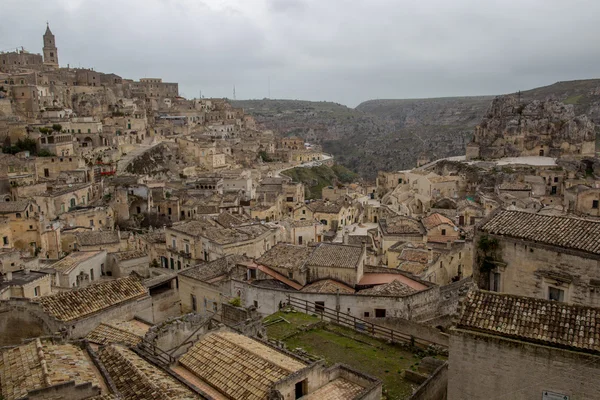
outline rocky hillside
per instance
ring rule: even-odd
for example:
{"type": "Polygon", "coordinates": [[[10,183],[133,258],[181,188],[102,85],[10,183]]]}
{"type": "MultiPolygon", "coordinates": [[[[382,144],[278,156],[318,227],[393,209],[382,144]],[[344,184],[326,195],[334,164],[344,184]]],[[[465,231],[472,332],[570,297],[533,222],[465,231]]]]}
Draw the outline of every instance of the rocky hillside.
{"type": "MultiPolygon", "coordinates": [[[[233,102],[234,106],[242,107],[267,129],[272,129],[282,135],[298,135],[310,141],[322,144],[325,150],[334,154],[338,162],[368,178],[373,178],[379,170],[390,170],[412,168],[421,154],[430,159],[465,154],[465,145],[471,141],[475,128],[484,118],[490,106],[493,96],[428,99],[392,100],[372,100],[362,103],[354,110],[336,103],[287,100],[254,100],[233,102]]],[[[585,80],[556,83],[552,85],[521,92],[520,96],[523,101],[554,99],[574,106],[575,115],[586,114],[595,124],[600,124],[600,80],[585,80]]]]}
{"type": "Polygon", "coordinates": [[[525,101],[513,95],[496,97],[492,103],[483,119],[475,130],[474,142],[479,148],[479,158],[492,158],[511,157],[525,155],[547,155],[557,157],[566,154],[593,154],[595,149],[595,124],[584,114],[576,117],[573,105],[567,104],[554,100],[539,101],[541,100],[525,101]]]}

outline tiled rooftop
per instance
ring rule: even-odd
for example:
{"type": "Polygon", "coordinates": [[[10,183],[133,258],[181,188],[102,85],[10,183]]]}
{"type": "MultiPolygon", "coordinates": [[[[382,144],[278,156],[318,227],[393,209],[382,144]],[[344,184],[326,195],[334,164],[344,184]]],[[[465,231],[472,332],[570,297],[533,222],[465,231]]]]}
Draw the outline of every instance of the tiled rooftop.
{"type": "Polygon", "coordinates": [[[142,251],[138,251],[134,250],[135,251],[127,251],[111,253],[116,259],[120,261],[124,261],[139,258],[147,257],[149,255],[148,254],[142,251]]]}
{"type": "Polygon", "coordinates": [[[179,360],[180,364],[216,389],[233,399],[262,400],[266,398],[272,384],[305,367],[304,363],[258,341],[232,332],[208,333],[202,338],[184,355],[179,360]]]}
{"type": "Polygon", "coordinates": [[[457,324],[458,328],[473,330],[506,337],[556,346],[563,346],[584,351],[600,352],[600,308],[588,307],[572,305],[560,302],[482,291],[473,291],[468,294],[463,303],[461,315],[457,324]]]}
{"type": "Polygon", "coordinates": [[[340,212],[344,204],[340,202],[316,201],[307,204],[307,208],[314,212],[336,214],[340,212]]]}
{"type": "Polygon", "coordinates": [[[99,387],[98,375],[91,361],[80,348],[70,344],[59,345],[43,342],[37,339],[26,344],[4,350],[0,355],[0,389],[1,397],[6,400],[20,399],[26,396],[28,392],[64,382],[73,381],[77,384],[89,382],[93,385],[99,387]]]}
{"type": "Polygon", "coordinates": [[[130,346],[134,346],[141,342],[143,336],[139,336],[122,329],[106,323],[101,323],[85,337],[89,342],[103,345],[113,343],[121,343],[130,346]]]}
{"type": "Polygon", "coordinates": [[[175,224],[169,229],[189,235],[198,237],[199,236],[205,237],[217,243],[222,244],[235,243],[243,241],[251,240],[261,235],[270,229],[260,224],[248,225],[229,228],[225,228],[206,221],[193,220],[182,223],[175,224]]]}
{"type": "Polygon", "coordinates": [[[356,398],[364,389],[363,387],[355,383],[349,381],[343,378],[337,378],[310,394],[301,398],[303,400],[351,400],[356,398]]]}
{"type": "Polygon", "coordinates": [[[500,235],[574,249],[595,254],[600,254],[600,220],[593,220],[574,217],[533,214],[527,212],[502,210],[493,216],[478,229],[491,234],[500,235]]]}
{"type": "Polygon", "coordinates": [[[81,246],[90,246],[111,244],[115,244],[120,242],[119,237],[117,231],[88,231],[86,232],[81,232],[76,234],[78,242],[81,246]]]}
{"type": "Polygon", "coordinates": [[[147,290],[139,279],[134,276],[91,285],[80,289],[42,297],[37,300],[49,314],[62,321],[69,321],[84,317],[120,303],[146,296],[148,294],[147,290]]]}
{"type": "Polygon", "coordinates": [[[20,212],[24,212],[29,204],[29,201],[25,200],[21,201],[17,201],[5,202],[4,201],[0,203],[0,214],[6,214],[20,212]]]}
{"type": "Polygon", "coordinates": [[[376,286],[372,288],[359,291],[358,294],[363,295],[370,295],[393,296],[402,296],[409,295],[418,291],[404,283],[399,280],[394,280],[391,282],[376,286]]]}
{"type": "Polygon", "coordinates": [[[90,259],[102,253],[101,251],[77,251],[68,255],[62,259],[55,263],[49,266],[60,273],[67,274],[75,268],[81,263],[90,259]]]}
{"type": "Polygon", "coordinates": [[[98,352],[99,358],[121,394],[128,400],[179,400],[198,399],[199,397],[188,388],[171,376],[146,361],[130,350],[118,345],[110,345],[103,348],[98,352]]]}
{"type": "Polygon", "coordinates": [[[323,279],[325,280],[320,280],[305,286],[301,290],[302,292],[317,293],[336,293],[347,294],[351,294],[356,293],[354,289],[340,282],[330,279],[323,279]]]}
{"type": "Polygon", "coordinates": [[[358,264],[362,254],[362,247],[324,243],[320,243],[314,250],[307,262],[306,265],[315,266],[341,268],[355,268],[358,264]]]}
{"type": "Polygon", "coordinates": [[[448,218],[441,214],[437,213],[434,213],[426,217],[421,220],[422,223],[428,231],[429,230],[434,228],[437,226],[444,224],[448,224],[454,226],[454,223],[448,218]]]}
{"type": "Polygon", "coordinates": [[[192,267],[180,273],[181,276],[187,277],[201,281],[206,281],[211,279],[228,273],[235,266],[237,262],[246,259],[242,256],[237,256],[229,255],[210,262],[206,264],[203,264],[192,267]]]}
{"type": "Polygon", "coordinates": [[[311,254],[314,249],[304,246],[300,246],[289,244],[279,243],[263,254],[256,262],[259,264],[274,268],[283,268],[291,270],[297,270],[303,265],[311,254]]]}
{"type": "Polygon", "coordinates": [[[411,234],[416,235],[425,233],[425,230],[422,224],[418,221],[414,219],[408,217],[400,216],[394,216],[394,217],[383,219],[380,222],[382,228],[385,234],[411,234]]]}

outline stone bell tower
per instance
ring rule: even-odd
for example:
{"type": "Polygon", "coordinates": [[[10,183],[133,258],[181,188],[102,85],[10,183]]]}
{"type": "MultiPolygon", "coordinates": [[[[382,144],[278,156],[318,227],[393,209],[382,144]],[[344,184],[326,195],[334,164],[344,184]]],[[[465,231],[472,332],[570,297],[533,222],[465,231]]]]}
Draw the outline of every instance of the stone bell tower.
{"type": "Polygon", "coordinates": [[[44,65],[56,68],[60,67],[59,66],[57,49],[55,43],[55,38],[50,29],[47,23],[47,28],[43,37],[43,44],[44,42],[43,51],[43,57],[44,65]]]}

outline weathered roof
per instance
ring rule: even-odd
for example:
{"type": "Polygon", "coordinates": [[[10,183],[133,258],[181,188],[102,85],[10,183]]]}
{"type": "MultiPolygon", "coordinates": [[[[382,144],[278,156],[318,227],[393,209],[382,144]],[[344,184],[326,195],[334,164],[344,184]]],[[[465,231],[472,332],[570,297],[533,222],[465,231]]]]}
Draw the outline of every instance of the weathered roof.
{"type": "Polygon", "coordinates": [[[151,232],[138,236],[142,239],[148,242],[149,243],[166,243],[166,238],[164,230],[159,232],[151,232]]]}
{"type": "Polygon", "coordinates": [[[105,323],[101,323],[85,337],[89,342],[101,345],[112,343],[119,343],[131,346],[135,346],[142,341],[142,336],[137,335],[115,326],[105,323]]]}
{"type": "Polygon", "coordinates": [[[600,220],[595,220],[566,216],[542,215],[519,211],[502,210],[493,216],[478,229],[491,234],[506,236],[578,250],[600,255],[600,220]]]}
{"type": "Polygon", "coordinates": [[[171,376],[143,359],[132,351],[119,345],[110,345],[101,349],[98,353],[99,358],[121,394],[128,400],[168,400],[172,399],[179,400],[198,399],[199,397],[188,388],[171,376]]]}
{"type": "Polygon", "coordinates": [[[355,293],[355,290],[343,283],[330,279],[324,279],[312,283],[303,287],[301,290],[302,292],[315,293],[332,293],[351,294],[355,293]]]}
{"type": "Polygon", "coordinates": [[[446,224],[454,226],[455,224],[448,218],[441,214],[438,213],[434,213],[426,217],[421,220],[422,223],[425,227],[428,230],[432,229],[440,225],[445,224],[446,224]]]}
{"type": "Polygon", "coordinates": [[[100,384],[95,369],[92,364],[80,348],[71,344],[57,345],[37,339],[26,344],[4,350],[0,355],[0,392],[3,398],[7,400],[22,399],[31,391],[71,381],[79,384],[90,383],[98,388],[100,384]]]}
{"type": "Polygon", "coordinates": [[[317,201],[309,203],[305,206],[315,213],[321,213],[338,214],[341,210],[344,204],[340,202],[317,201]]]}
{"type": "Polygon", "coordinates": [[[521,182],[504,182],[498,186],[499,191],[500,190],[515,191],[527,191],[531,190],[531,185],[527,183],[521,182]]]}
{"type": "Polygon", "coordinates": [[[323,267],[346,268],[355,268],[359,262],[363,252],[361,247],[329,243],[320,243],[314,250],[307,262],[306,265],[323,267]]]}
{"type": "Polygon", "coordinates": [[[362,398],[362,396],[358,396],[366,389],[361,386],[344,378],[339,377],[307,395],[302,397],[303,400],[351,400],[357,398],[362,398]]]}
{"type": "Polygon", "coordinates": [[[68,274],[74,269],[81,263],[90,259],[104,252],[102,251],[78,251],[70,254],[50,266],[50,267],[59,272],[64,274],[68,274]]]}
{"type": "Polygon", "coordinates": [[[254,339],[231,332],[218,332],[205,335],[185,354],[179,360],[180,364],[204,381],[230,398],[250,400],[262,400],[266,398],[272,385],[276,382],[306,367],[307,365],[292,357],[254,339]]]}
{"type": "Polygon", "coordinates": [[[370,295],[393,296],[402,296],[409,295],[413,293],[417,292],[417,290],[400,281],[396,279],[391,282],[376,286],[375,287],[359,291],[358,294],[363,295],[370,295]]]}
{"type": "Polygon", "coordinates": [[[227,212],[222,212],[216,219],[216,221],[222,226],[228,228],[240,225],[245,222],[242,218],[233,215],[227,212]]]}
{"type": "Polygon", "coordinates": [[[473,330],[500,336],[556,346],[562,346],[585,351],[600,352],[600,308],[580,306],[529,297],[525,297],[484,291],[471,291],[466,297],[463,303],[461,315],[457,324],[458,328],[473,330]]]}
{"type": "Polygon", "coordinates": [[[148,255],[146,252],[135,250],[131,251],[126,251],[111,253],[116,259],[120,261],[124,261],[139,258],[148,257],[148,255]]]}
{"type": "Polygon", "coordinates": [[[5,202],[4,201],[0,203],[0,214],[6,214],[20,212],[24,212],[29,204],[29,201],[25,200],[21,201],[17,201],[5,202]]]}
{"type": "Polygon", "coordinates": [[[76,233],[76,237],[78,242],[81,246],[91,246],[100,245],[115,244],[120,242],[119,236],[117,231],[87,231],[76,233]]]}
{"type": "Polygon", "coordinates": [[[207,263],[195,266],[180,272],[180,276],[188,277],[194,279],[201,281],[206,281],[211,279],[228,273],[235,266],[237,262],[246,259],[242,256],[229,255],[207,263]]]}
{"type": "Polygon", "coordinates": [[[408,234],[415,235],[424,234],[425,230],[422,224],[418,221],[409,217],[399,216],[394,216],[390,218],[382,219],[380,222],[382,229],[385,234],[408,234]]]}
{"type": "Polygon", "coordinates": [[[283,243],[279,243],[271,248],[255,261],[258,263],[273,268],[283,268],[291,270],[296,270],[301,267],[312,253],[313,249],[305,246],[301,246],[283,243]]]}
{"type": "Polygon", "coordinates": [[[41,297],[37,300],[42,306],[45,311],[59,320],[64,321],[69,321],[84,317],[120,303],[146,296],[148,294],[147,290],[139,279],[133,275],[128,277],[102,283],[95,284],[76,290],[64,292],[48,296],[41,297]]]}

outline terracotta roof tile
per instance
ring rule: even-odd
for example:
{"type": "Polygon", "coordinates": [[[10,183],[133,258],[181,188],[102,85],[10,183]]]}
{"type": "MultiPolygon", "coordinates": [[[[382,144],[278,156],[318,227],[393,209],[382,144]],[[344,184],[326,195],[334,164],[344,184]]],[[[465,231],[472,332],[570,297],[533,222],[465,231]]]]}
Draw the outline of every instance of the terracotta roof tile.
{"type": "Polygon", "coordinates": [[[66,274],[70,272],[75,268],[81,263],[90,259],[102,253],[102,251],[78,251],[70,254],[50,266],[50,267],[59,272],[66,274]]]}
{"type": "Polygon", "coordinates": [[[101,323],[85,337],[90,342],[102,345],[112,343],[121,343],[130,346],[134,346],[141,342],[142,337],[106,323],[101,323]]]}
{"type": "Polygon", "coordinates": [[[259,264],[274,268],[282,268],[292,270],[297,270],[305,263],[313,251],[313,249],[306,246],[302,246],[280,243],[271,248],[255,261],[259,264]]]}
{"type": "Polygon", "coordinates": [[[306,367],[304,363],[256,340],[245,336],[230,332],[218,332],[205,335],[185,354],[179,360],[180,364],[219,391],[233,399],[261,400],[266,399],[272,384],[290,375],[290,374],[306,367]]]}
{"type": "Polygon", "coordinates": [[[455,224],[450,219],[443,215],[438,213],[434,213],[422,219],[421,220],[422,224],[424,225],[427,230],[429,230],[443,224],[448,224],[454,226],[455,224]]]}
{"type": "Polygon", "coordinates": [[[325,279],[323,280],[317,281],[305,286],[301,290],[302,292],[317,293],[335,293],[348,294],[354,294],[356,290],[340,282],[330,279],[325,279]]]}
{"type": "Polygon", "coordinates": [[[525,297],[482,291],[472,291],[466,297],[463,304],[462,311],[457,327],[465,329],[471,329],[491,334],[546,344],[553,346],[559,345],[586,351],[600,352],[600,308],[579,306],[529,297],[525,297]]]}
{"type": "Polygon", "coordinates": [[[394,281],[385,284],[379,285],[369,289],[362,290],[357,293],[360,295],[370,295],[393,296],[407,296],[418,291],[404,283],[397,280],[392,280],[394,281]]]}
{"type": "Polygon", "coordinates": [[[320,243],[315,249],[309,258],[306,264],[308,266],[344,268],[354,268],[357,266],[362,255],[362,247],[337,244],[324,243],[320,243]]]}
{"type": "Polygon", "coordinates": [[[110,345],[101,349],[98,353],[99,358],[121,394],[128,400],[180,400],[197,399],[200,398],[188,388],[171,376],[146,361],[129,349],[116,345],[110,345]]]}
{"type": "Polygon", "coordinates": [[[134,276],[91,285],[81,289],[60,293],[53,295],[41,297],[37,300],[47,313],[62,321],[69,321],[84,317],[120,303],[146,296],[149,293],[140,280],[134,276]]]}
{"type": "Polygon", "coordinates": [[[81,232],[76,234],[77,239],[78,243],[82,246],[89,246],[111,244],[119,243],[120,241],[117,231],[88,231],[86,232],[81,232]]]}
{"type": "Polygon", "coordinates": [[[595,254],[600,254],[600,220],[595,220],[566,216],[541,215],[526,212],[502,210],[493,216],[478,229],[484,232],[553,245],[565,248],[570,248],[595,254]]]}

